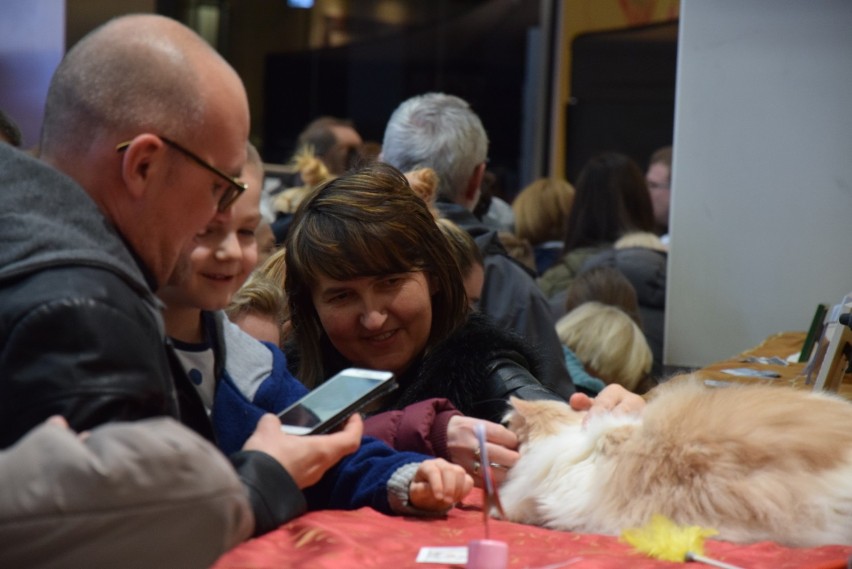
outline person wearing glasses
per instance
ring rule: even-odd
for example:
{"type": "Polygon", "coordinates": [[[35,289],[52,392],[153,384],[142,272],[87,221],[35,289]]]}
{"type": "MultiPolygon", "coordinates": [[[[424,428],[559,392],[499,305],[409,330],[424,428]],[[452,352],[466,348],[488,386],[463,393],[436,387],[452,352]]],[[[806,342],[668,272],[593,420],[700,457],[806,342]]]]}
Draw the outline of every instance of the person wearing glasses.
{"type": "MultiPolygon", "coordinates": [[[[105,423],[141,420],[161,416],[172,416],[211,442],[215,437],[204,406],[178,362],[164,333],[161,305],[154,292],[179,270],[179,256],[215,216],[226,218],[247,186],[237,178],[244,167],[249,129],[248,99],[239,76],[199,35],[174,20],[154,15],[131,15],[111,20],[78,42],[60,63],[49,87],[40,142],[41,162],[7,145],[0,146],[0,243],[0,437],[0,449],[8,448],[51,416],[63,416],[73,431],[90,431],[105,423]]],[[[240,507],[252,506],[255,535],[269,531],[299,513],[283,497],[296,486],[281,466],[286,452],[281,429],[258,430],[243,449],[228,457],[246,492],[234,503],[222,504],[218,515],[229,520],[240,507]]],[[[247,536],[240,524],[225,524],[227,535],[210,535],[209,513],[184,519],[185,531],[162,538],[157,546],[164,552],[179,539],[206,539],[218,550],[247,536]]],[[[348,453],[354,445],[348,441],[322,449],[324,460],[348,453]]],[[[198,483],[175,469],[171,482],[175,489],[198,483]]],[[[171,466],[153,462],[155,468],[171,466]]]]}
{"type": "MultiPolygon", "coordinates": [[[[281,423],[274,413],[281,412],[307,393],[307,388],[289,372],[285,355],[275,346],[265,345],[229,322],[223,310],[256,267],[258,256],[256,231],[261,219],[260,209],[262,166],[256,153],[251,153],[259,160],[250,159],[243,175],[252,185],[235,205],[229,219],[215,219],[195,238],[193,247],[184,253],[189,269],[160,289],[157,294],[163,300],[166,331],[173,343],[178,357],[209,412],[219,448],[229,454],[239,450],[263,426],[280,432],[281,423]]],[[[333,433],[318,435],[282,435],[288,448],[287,459],[282,464],[301,491],[288,492],[287,499],[302,510],[331,509],[349,510],[369,506],[383,513],[432,516],[445,513],[470,490],[473,482],[460,467],[415,453],[395,452],[380,441],[360,437],[363,425],[357,412],[333,433]],[[340,440],[351,442],[353,452],[334,463],[318,463],[313,455],[340,440]]]]}

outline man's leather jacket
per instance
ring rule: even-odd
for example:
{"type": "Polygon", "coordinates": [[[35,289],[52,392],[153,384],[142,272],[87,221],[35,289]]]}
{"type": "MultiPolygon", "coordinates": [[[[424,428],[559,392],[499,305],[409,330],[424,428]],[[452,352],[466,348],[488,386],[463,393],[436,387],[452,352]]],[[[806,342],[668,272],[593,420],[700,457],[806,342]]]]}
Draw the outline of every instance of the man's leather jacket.
{"type": "MultiPolygon", "coordinates": [[[[166,342],[159,302],[152,291],[152,280],[116,230],[81,187],[62,174],[7,145],[0,145],[0,352],[0,449],[9,446],[50,415],[63,415],[75,430],[85,430],[106,422],[137,420],[157,416],[172,416],[212,441],[212,430],[202,404],[166,342]]],[[[305,500],[292,478],[273,458],[261,452],[242,452],[230,457],[251,498],[255,516],[255,534],[268,531],[305,510],[305,500]]]]}

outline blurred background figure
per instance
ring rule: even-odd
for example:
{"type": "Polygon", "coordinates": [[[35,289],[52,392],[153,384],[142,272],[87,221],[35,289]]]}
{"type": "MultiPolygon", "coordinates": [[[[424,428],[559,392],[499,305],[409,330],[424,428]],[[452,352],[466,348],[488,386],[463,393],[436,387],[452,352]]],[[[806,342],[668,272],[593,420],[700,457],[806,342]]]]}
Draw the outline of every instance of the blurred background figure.
{"type": "Polygon", "coordinates": [[[652,204],[657,234],[661,236],[663,242],[667,247],[669,243],[668,231],[671,189],[672,146],[667,146],[658,149],[651,156],[645,178],[646,180],[652,204]]]}
{"type": "Polygon", "coordinates": [[[561,258],[539,278],[539,284],[546,296],[550,298],[567,289],[588,258],[612,246],[615,241],[627,233],[635,231],[654,231],[653,211],[646,183],[642,171],[634,160],[622,153],[606,152],[591,158],[582,169],[575,184],[576,195],[568,220],[561,258]]]}
{"type": "Polygon", "coordinates": [[[621,273],[633,287],[635,291],[644,334],[651,348],[654,359],[653,375],[659,379],[663,374],[663,354],[667,277],[667,250],[660,238],[650,232],[634,232],[625,235],[614,243],[613,247],[604,250],[586,260],[581,269],[581,274],[595,267],[610,267],[621,273]]]}
{"type": "Polygon", "coordinates": [[[300,185],[293,186],[276,195],[273,205],[273,209],[278,212],[293,213],[301,201],[310,190],[331,178],[335,177],[324,163],[315,153],[311,147],[305,146],[291,159],[290,165],[298,175],[297,181],[300,185]]]}
{"type": "Polygon", "coordinates": [[[283,286],[260,273],[254,273],[233,296],[225,311],[230,320],[248,334],[259,340],[269,342],[281,348],[288,334],[289,311],[283,286]]]}
{"type": "Polygon", "coordinates": [[[250,278],[233,297],[229,306],[225,309],[229,319],[245,331],[258,339],[270,341],[274,337],[273,326],[278,328],[278,345],[283,347],[289,338],[291,333],[290,316],[285,290],[286,266],[286,253],[283,245],[256,267],[250,278]]]}
{"type": "Polygon", "coordinates": [[[629,279],[615,267],[601,265],[583,269],[568,289],[564,299],[563,314],[558,321],[556,328],[562,342],[567,365],[578,388],[593,395],[593,390],[613,381],[636,393],[643,394],[656,385],[660,375],[654,371],[655,354],[650,346],[636,289],[629,279]],[[618,309],[619,315],[599,308],[583,308],[592,304],[599,304],[618,309]],[[614,343],[604,346],[601,342],[610,342],[609,334],[618,336],[614,343]],[[626,318],[631,319],[636,328],[627,323],[626,318]]]}
{"type": "Polygon", "coordinates": [[[301,201],[309,191],[327,179],[338,176],[366,162],[374,161],[381,148],[377,143],[365,144],[351,120],[326,115],[314,119],[300,133],[288,165],[269,166],[263,202],[273,212],[272,229],[278,246],[283,243],[293,214],[301,201]]]}
{"type": "Polygon", "coordinates": [[[297,153],[309,145],[319,160],[321,160],[332,175],[338,176],[357,166],[361,157],[362,138],[350,120],[329,116],[322,116],[309,123],[298,137],[297,144],[297,153]]]}
{"type": "Polygon", "coordinates": [[[514,213],[510,204],[503,197],[506,191],[502,186],[499,176],[493,171],[486,169],[483,173],[478,201],[473,210],[474,215],[481,220],[483,224],[498,232],[512,233],[514,229],[514,213]]]}
{"type": "Polygon", "coordinates": [[[564,312],[557,317],[559,318],[586,302],[595,301],[608,305],[618,307],[641,326],[642,322],[636,290],[627,278],[616,268],[605,266],[597,266],[582,271],[574,281],[567,291],[564,301],[564,312]]]}
{"type": "Polygon", "coordinates": [[[594,396],[606,385],[616,383],[633,392],[641,393],[640,384],[649,374],[652,364],[652,354],[641,329],[634,320],[619,308],[594,301],[581,303],[557,322],[556,329],[565,350],[566,363],[576,386],[594,396]]]}
{"type": "Polygon", "coordinates": [[[536,272],[541,275],[559,259],[567,229],[568,218],[574,201],[575,193],[574,187],[562,178],[541,178],[524,187],[512,203],[515,220],[515,234],[518,238],[528,241],[533,248],[536,272]]]}
{"type": "MultiPolygon", "coordinates": [[[[255,231],[255,238],[257,242],[258,256],[258,264],[262,263],[276,249],[276,240],[272,226],[274,216],[269,206],[262,199],[260,209],[261,219],[255,231]]],[[[254,188],[264,188],[265,171],[262,159],[256,147],[252,143],[247,144],[247,160],[242,173],[242,180],[254,188]]]]}
{"type": "Polygon", "coordinates": [[[438,219],[437,222],[440,229],[450,244],[450,251],[458,263],[470,307],[474,311],[480,299],[485,277],[483,256],[472,236],[452,221],[445,219],[438,219]]]}

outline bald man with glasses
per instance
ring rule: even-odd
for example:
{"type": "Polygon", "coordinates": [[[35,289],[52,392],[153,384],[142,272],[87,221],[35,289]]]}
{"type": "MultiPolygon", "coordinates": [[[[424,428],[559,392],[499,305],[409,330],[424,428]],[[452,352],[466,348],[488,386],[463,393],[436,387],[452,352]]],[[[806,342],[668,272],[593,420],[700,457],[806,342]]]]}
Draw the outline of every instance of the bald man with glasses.
{"type": "MultiPolygon", "coordinates": [[[[250,116],[245,89],[235,71],[194,32],[174,20],[155,15],[134,15],[114,19],[83,38],[63,59],[50,84],[40,144],[41,162],[7,145],[0,145],[0,284],[0,450],[9,448],[51,416],[63,416],[73,431],[89,431],[107,423],[171,416],[210,441],[215,440],[207,413],[166,339],[156,292],[178,269],[180,255],[215,216],[225,217],[247,186],[238,178],[246,160],[250,116]]],[[[252,532],[236,522],[249,497],[255,535],[266,532],[305,511],[304,499],[289,471],[325,471],[359,445],[360,433],[328,435],[322,448],[299,447],[267,421],[229,461],[247,492],[223,514],[229,535],[214,537],[210,547],[224,547],[252,532]]],[[[175,485],[194,483],[175,472],[175,485]]],[[[206,523],[183,516],[180,524],[206,523]]],[[[186,528],[170,538],[191,534],[186,528]]]]}

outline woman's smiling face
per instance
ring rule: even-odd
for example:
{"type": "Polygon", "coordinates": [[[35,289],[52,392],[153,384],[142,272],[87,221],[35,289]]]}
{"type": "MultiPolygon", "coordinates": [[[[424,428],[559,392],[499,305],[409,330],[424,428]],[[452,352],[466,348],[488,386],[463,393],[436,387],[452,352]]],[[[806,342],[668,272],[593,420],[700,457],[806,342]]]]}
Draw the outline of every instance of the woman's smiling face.
{"type": "Polygon", "coordinates": [[[355,366],[394,372],[398,376],[405,372],[410,365],[424,350],[430,335],[432,320],[432,288],[426,274],[421,270],[406,273],[338,280],[322,275],[312,291],[312,299],[322,326],[334,347],[355,366]]]}

